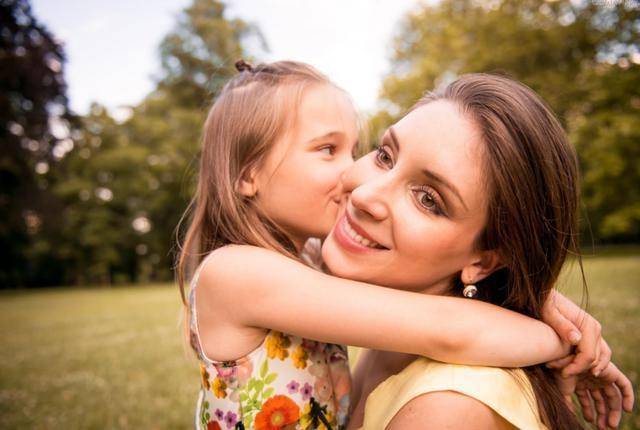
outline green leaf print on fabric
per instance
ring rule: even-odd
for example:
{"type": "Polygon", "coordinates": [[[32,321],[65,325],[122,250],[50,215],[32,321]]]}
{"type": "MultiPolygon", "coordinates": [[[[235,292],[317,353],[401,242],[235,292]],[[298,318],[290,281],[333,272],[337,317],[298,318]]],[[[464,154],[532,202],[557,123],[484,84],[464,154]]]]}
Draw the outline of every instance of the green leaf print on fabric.
{"type": "Polygon", "coordinates": [[[275,391],[274,387],[270,386],[277,378],[277,373],[273,372],[269,373],[269,366],[268,359],[265,359],[260,368],[259,377],[255,377],[250,379],[245,386],[239,393],[239,399],[243,416],[243,423],[246,428],[250,428],[254,420],[255,416],[262,408],[263,402],[267,399],[272,396],[275,391]]]}
{"type": "Polygon", "coordinates": [[[207,423],[208,422],[210,417],[210,413],[208,412],[207,411],[209,407],[209,403],[210,402],[206,401],[203,403],[203,407],[201,410],[201,417],[200,417],[202,425],[206,427],[207,423]]]}
{"type": "Polygon", "coordinates": [[[272,396],[275,390],[274,387],[270,387],[263,392],[262,396],[263,400],[272,396]]]}
{"type": "Polygon", "coordinates": [[[273,383],[276,379],[277,378],[277,374],[276,373],[272,373],[268,375],[267,375],[264,380],[265,384],[269,384],[273,383]]]}

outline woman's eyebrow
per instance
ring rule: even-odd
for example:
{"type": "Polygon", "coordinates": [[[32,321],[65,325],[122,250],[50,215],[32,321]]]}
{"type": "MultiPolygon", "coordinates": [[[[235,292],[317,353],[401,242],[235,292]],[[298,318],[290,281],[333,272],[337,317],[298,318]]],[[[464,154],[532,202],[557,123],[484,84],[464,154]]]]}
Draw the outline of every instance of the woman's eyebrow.
{"type": "Polygon", "coordinates": [[[388,132],[389,130],[390,139],[394,147],[394,150],[398,153],[400,149],[400,145],[399,145],[397,137],[393,128],[394,127],[389,127],[388,132]]]}
{"type": "MultiPolygon", "coordinates": [[[[441,176],[432,171],[426,169],[422,169],[422,174],[428,178],[438,183],[444,187],[450,190],[458,199],[464,208],[464,209],[468,211],[468,209],[456,187],[441,176]]],[[[392,127],[387,130],[389,130],[390,139],[393,144],[396,153],[399,153],[400,147],[399,142],[395,133],[392,127]]]]}

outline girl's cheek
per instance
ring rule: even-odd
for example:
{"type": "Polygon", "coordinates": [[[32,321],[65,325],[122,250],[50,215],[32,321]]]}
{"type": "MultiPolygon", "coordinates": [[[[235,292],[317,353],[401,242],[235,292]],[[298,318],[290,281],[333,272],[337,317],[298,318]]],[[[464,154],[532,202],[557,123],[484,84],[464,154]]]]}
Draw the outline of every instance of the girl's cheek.
{"type": "Polygon", "coordinates": [[[367,155],[353,163],[341,176],[342,184],[345,191],[348,192],[352,191],[360,185],[364,183],[369,179],[372,179],[375,175],[376,171],[371,156],[367,155]]]}

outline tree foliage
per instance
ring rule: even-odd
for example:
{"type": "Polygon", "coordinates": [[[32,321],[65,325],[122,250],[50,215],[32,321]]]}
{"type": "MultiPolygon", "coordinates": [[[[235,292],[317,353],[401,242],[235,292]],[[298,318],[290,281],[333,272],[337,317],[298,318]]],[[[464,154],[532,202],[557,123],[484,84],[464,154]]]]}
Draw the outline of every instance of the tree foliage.
{"type": "Polygon", "coordinates": [[[463,0],[444,0],[435,5],[421,7],[406,17],[395,39],[390,71],[382,86],[381,99],[385,108],[372,118],[371,124],[374,135],[394,121],[426,91],[447,83],[457,75],[473,72],[492,72],[505,73],[529,85],[543,97],[560,117],[579,153],[583,171],[583,199],[594,237],[602,241],[637,241],[640,237],[640,130],[638,124],[640,109],[640,4],[636,1],[602,2],[577,1],[499,0],[484,1],[463,0]]]}
{"type": "Polygon", "coordinates": [[[62,270],[50,253],[58,235],[56,230],[58,202],[48,190],[51,183],[50,171],[57,161],[73,144],[70,135],[75,119],[69,112],[63,73],[64,53],[60,44],[44,26],[36,20],[27,1],[23,0],[0,1],[0,143],[2,147],[0,154],[0,279],[0,286],[33,285],[58,276],[62,270]]]}
{"type": "Polygon", "coordinates": [[[235,73],[234,62],[247,54],[243,44],[262,40],[258,30],[239,19],[226,19],[224,3],[212,0],[195,0],[179,16],[174,30],[164,37],[159,49],[162,67],[155,89],[136,106],[131,107],[129,118],[125,122],[117,123],[105,108],[96,104],[82,120],[82,129],[73,152],[67,155],[57,173],[65,179],[53,190],[64,203],[64,242],[59,252],[67,269],[65,282],[77,284],[172,280],[173,250],[175,228],[194,191],[194,163],[198,157],[201,131],[209,105],[222,84],[235,73]]]}

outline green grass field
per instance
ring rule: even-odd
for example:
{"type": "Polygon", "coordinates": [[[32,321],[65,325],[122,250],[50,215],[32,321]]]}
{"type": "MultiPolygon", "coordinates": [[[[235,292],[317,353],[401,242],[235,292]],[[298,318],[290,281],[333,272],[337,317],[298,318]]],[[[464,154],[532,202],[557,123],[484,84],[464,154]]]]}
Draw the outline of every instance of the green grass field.
{"type": "MultiPolygon", "coordinates": [[[[193,428],[192,419],[199,379],[197,369],[182,343],[179,328],[180,304],[178,292],[169,286],[99,289],[57,289],[33,291],[7,292],[0,293],[0,429],[112,429],[117,428],[174,429],[193,428]]],[[[631,377],[638,397],[640,362],[640,295],[638,289],[640,274],[640,250],[634,249],[623,256],[614,254],[586,259],[586,271],[590,289],[590,312],[603,323],[605,337],[614,350],[614,361],[631,377]]],[[[574,269],[560,284],[560,288],[579,302],[582,295],[574,269]]],[[[621,429],[640,429],[640,415],[637,410],[626,416],[621,429]]]]}

